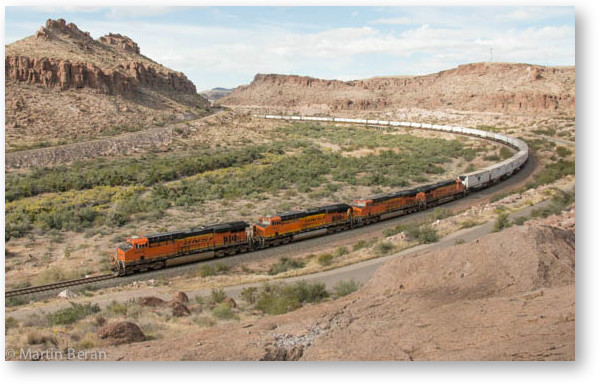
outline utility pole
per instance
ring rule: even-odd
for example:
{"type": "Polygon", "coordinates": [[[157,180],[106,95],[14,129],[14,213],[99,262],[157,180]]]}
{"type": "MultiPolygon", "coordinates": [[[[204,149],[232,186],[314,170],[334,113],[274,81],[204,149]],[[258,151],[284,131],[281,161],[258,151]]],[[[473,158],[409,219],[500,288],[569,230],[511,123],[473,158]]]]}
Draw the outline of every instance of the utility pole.
{"type": "Polygon", "coordinates": [[[493,47],[490,47],[490,62],[493,62],[493,47]]]}

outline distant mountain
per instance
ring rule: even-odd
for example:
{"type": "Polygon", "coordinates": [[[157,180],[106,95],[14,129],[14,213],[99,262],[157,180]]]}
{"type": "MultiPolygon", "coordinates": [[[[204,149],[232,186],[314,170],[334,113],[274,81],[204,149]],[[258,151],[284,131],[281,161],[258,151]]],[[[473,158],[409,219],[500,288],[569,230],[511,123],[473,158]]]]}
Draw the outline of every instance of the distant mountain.
{"type": "Polygon", "coordinates": [[[207,90],[200,92],[200,96],[201,95],[211,101],[215,101],[226,96],[230,94],[235,89],[221,88],[223,87],[219,87],[208,90],[207,90]]]}
{"type": "Polygon", "coordinates": [[[223,105],[234,107],[265,108],[281,111],[326,114],[338,111],[387,111],[400,108],[419,108],[431,110],[452,110],[526,113],[560,113],[575,115],[575,67],[547,67],[527,64],[507,63],[475,63],[461,65],[456,68],[422,76],[402,76],[380,77],[351,81],[328,80],[294,75],[257,74],[251,84],[238,87],[231,94],[218,102],[223,105]]]}
{"type": "Polygon", "coordinates": [[[33,35],[5,46],[6,149],[10,150],[77,141],[141,129],[152,125],[162,125],[178,119],[184,119],[205,114],[209,108],[209,102],[197,93],[195,85],[182,73],[170,69],[142,55],[138,44],[126,36],[111,33],[96,40],[73,24],[62,19],[50,20],[33,35]]]}

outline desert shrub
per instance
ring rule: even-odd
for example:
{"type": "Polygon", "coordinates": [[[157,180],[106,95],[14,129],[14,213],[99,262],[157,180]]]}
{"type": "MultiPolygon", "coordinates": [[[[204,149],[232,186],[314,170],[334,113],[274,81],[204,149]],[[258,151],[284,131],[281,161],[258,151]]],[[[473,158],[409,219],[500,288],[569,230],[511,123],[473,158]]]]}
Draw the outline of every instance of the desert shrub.
{"type": "Polygon", "coordinates": [[[563,158],[571,155],[572,153],[572,151],[562,146],[557,146],[556,149],[557,154],[561,157],[563,158]]]}
{"type": "Polygon", "coordinates": [[[380,242],[374,246],[374,251],[377,256],[382,256],[388,254],[393,251],[394,247],[395,246],[391,243],[387,242],[380,242]]]}
{"type": "Polygon", "coordinates": [[[352,280],[344,281],[339,281],[334,287],[335,294],[338,298],[339,297],[345,296],[356,291],[360,288],[360,285],[355,281],[351,279],[352,280]]]}
{"type": "Polygon", "coordinates": [[[268,272],[270,276],[271,275],[276,275],[287,271],[293,269],[297,269],[305,267],[305,263],[299,260],[290,259],[286,257],[282,257],[279,262],[272,265],[268,272]]]}
{"type": "Polygon", "coordinates": [[[200,276],[203,277],[213,276],[226,273],[230,270],[230,268],[226,263],[220,262],[218,262],[214,264],[206,264],[200,267],[199,272],[200,276]]]}
{"type": "Polygon", "coordinates": [[[5,336],[7,332],[10,328],[11,328],[15,329],[19,327],[19,323],[18,320],[11,316],[5,319],[5,336]]]}
{"type": "Polygon", "coordinates": [[[430,216],[431,221],[439,220],[452,216],[453,212],[445,208],[441,208],[437,207],[439,208],[435,208],[433,212],[430,216]]]}
{"type": "Polygon", "coordinates": [[[357,242],[353,245],[353,251],[357,251],[366,247],[367,245],[367,241],[365,240],[361,240],[357,242]]]}
{"type": "Polygon", "coordinates": [[[64,325],[71,324],[92,314],[96,313],[100,311],[100,307],[97,305],[92,305],[89,303],[80,304],[71,302],[71,306],[68,308],[64,308],[53,313],[48,314],[47,317],[50,325],[64,325]]]}
{"type": "Polygon", "coordinates": [[[191,321],[200,327],[210,327],[215,326],[216,322],[212,317],[204,316],[200,316],[198,317],[194,317],[191,321]]]}
{"type": "Polygon", "coordinates": [[[225,303],[217,305],[212,311],[212,314],[215,318],[223,320],[227,320],[234,319],[236,315],[234,313],[230,305],[225,303]]]}
{"type": "Polygon", "coordinates": [[[551,200],[549,204],[541,208],[535,209],[531,212],[531,217],[536,218],[540,217],[545,218],[551,215],[559,214],[566,208],[570,206],[575,200],[575,192],[566,192],[561,190],[557,190],[553,195],[551,200]]]}
{"type": "Polygon", "coordinates": [[[496,232],[509,227],[510,226],[510,222],[508,218],[508,214],[506,213],[500,213],[497,218],[494,224],[493,231],[496,232]]]}
{"type": "Polygon", "coordinates": [[[323,266],[327,266],[331,264],[334,257],[330,254],[323,254],[319,256],[317,260],[319,264],[323,266]]]}
{"type": "Polygon", "coordinates": [[[258,288],[254,287],[247,287],[242,290],[240,295],[243,300],[249,304],[253,304],[257,301],[257,296],[258,288]]]}
{"type": "Polygon", "coordinates": [[[19,173],[14,173],[6,175],[5,194],[8,202],[21,198],[49,192],[60,192],[89,189],[100,186],[108,186],[119,187],[127,185],[141,185],[150,186],[160,182],[165,182],[217,169],[246,165],[264,157],[264,153],[281,153],[281,146],[275,145],[258,145],[232,150],[206,150],[183,154],[171,154],[159,157],[153,156],[130,157],[107,161],[103,160],[76,162],[68,167],[62,166],[43,168],[34,168],[29,174],[19,173]]]}
{"type": "Polygon", "coordinates": [[[463,239],[456,239],[454,244],[456,245],[460,245],[465,243],[465,240],[463,239]]]}
{"type": "Polygon", "coordinates": [[[313,303],[321,301],[329,296],[323,283],[316,283],[310,284],[305,281],[301,281],[296,283],[288,285],[272,284],[265,284],[258,295],[255,305],[256,309],[272,315],[281,314],[291,311],[300,307],[305,303],[313,303]]]}
{"type": "Polygon", "coordinates": [[[505,147],[502,147],[499,152],[499,155],[502,160],[505,160],[511,157],[512,156],[512,152],[509,148],[505,147]]]}
{"type": "Polygon", "coordinates": [[[533,183],[527,187],[536,187],[542,185],[551,183],[555,181],[568,175],[575,175],[575,162],[569,161],[560,160],[553,163],[545,166],[536,176],[533,183]]]}
{"type": "Polygon", "coordinates": [[[520,216],[516,218],[515,218],[513,222],[515,225],[519,225],[519,226],[524,224],[528,219],[528,217],[524,216],[520,216]]]}
{"type": "Polygon", "coordinates": [[[439,239],[439,235],[438,237],[437,231],[430,226],[426,225],[419,227],[419,232],[418,239],[420,243],[425,244],[437,242],[439,239]]]}
{"type": "Polygon", "coordinates": [[[392,228],[385,229],[382,234],[386,237],[390,237],[406,230],[407,226],[405,223],[401,223],[396,225],[392,228]]]}
{"type": "Polygon", "coordinates": [[[56,346],[57,342],[55,337],[47,335],[42,334],[38,331],[30,331],[27,335],[27,343],[31,345],[44,344],[50,344],[56,346]]]}
{"type": "Polygon", "coordinates": [[[22,209],[9,213],[5,213],[5,241],[15,238],[23,237],[28,231],[32,229],[31,221],[29,215],[22,209]]]}
{"type": "Polygon", "coordinates": [[[117,302],[116,300],[113,300],[110,304],[106,306],[106,311],[114,315],[123,315],[127,314],[128,309],[127,304],[117,302]]]}
{"type": "Polygon", "coordinates": [[[349,253],[349,251],[346,247],[342,246],[338,246],[335,250],[333,255],[335,256],[333,257],[339,257],[345,255],[349,253]]]}
{"type": "Polygon", "coordinates": [[[220,304],[221,303],[225,300],[226,296],[226,295],[223,289],[219,288],[220,289],[213,288],[211,291],[211,301],[216,304],[220,304]]]}
{"type": "Polygon", "coordinates": [[[470,228],[476,226],[480,224],[479,222],[475,220],[469,219],[470,220],[466,220],[460,223],[460,229],[465,229],[470,228]]]}
{"type": "Polygon", "coordinates": [[[489,161],[500,161],[501,159],[500,155],[496,154],[491,154],[483,157],[484,160],[489,161]]]}

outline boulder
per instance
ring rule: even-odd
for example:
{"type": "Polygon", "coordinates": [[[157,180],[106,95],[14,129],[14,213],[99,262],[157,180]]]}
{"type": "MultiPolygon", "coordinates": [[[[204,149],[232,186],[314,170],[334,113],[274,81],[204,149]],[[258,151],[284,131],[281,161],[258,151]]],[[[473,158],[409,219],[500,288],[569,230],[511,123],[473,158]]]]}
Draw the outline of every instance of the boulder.
{"type": "Polygon", "coordinates": [[[79,296],[72,291],[68,289],[66,289],[58,294],[57,296],[58,298],[69,299],[73,299],[78,297],[79,296]]]}
{"type": "Polygon", "coordinates": [[[189,299],[186,293],[184,292],[176,292],[178,293],[174,294],[173,299],[174,302],[178,302],[184,304],[188,303],[189,301],[189,299]]]}
{"type": "Polygon", "coordinates": [[[145,297],[140,299],[139,301],[140,305],[144,306],[155,307],[164,305],[165,301],[161,299],[156,297],[151,296],[149,297],[145,297]]]}
{"type": "Polygon", "coordinates": [[[113,323],[107,324],[98,329],[97,334],[100,339],[107,340],[113,345],[125,344],[144,341],[146,338],[140,327],[133,323],[122,321],[113,323]]]}
{"type": "Polygon", "coordinates": [[[172,307],[172,312],[173,316],[178,317],[182,317],[191,315],[189,308],[185,305],[181,303],[177,302],[175,302],[172,307]]]}

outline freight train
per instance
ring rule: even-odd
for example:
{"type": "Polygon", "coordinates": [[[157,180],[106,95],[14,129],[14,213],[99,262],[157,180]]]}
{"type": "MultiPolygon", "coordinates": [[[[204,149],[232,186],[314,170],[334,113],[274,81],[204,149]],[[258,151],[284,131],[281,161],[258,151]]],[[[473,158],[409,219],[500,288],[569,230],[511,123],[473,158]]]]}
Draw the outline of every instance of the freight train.
{"type": "Polygon", "coordinates": [[[449,180],[392,193],[381,194],[356,200],[351,204],[341,203],[300,211],[296,211],[261,217],[256,224],[251,225],[243,221],[239,221],[210,225],[183,231],[176,231],[129,237],[126,242],[118,247],[116,254],[111,258],[112,270],[119,275],[124,275],[257,250],[359,227],[428,208],[461,198],[470,192],[484,188],[508,177],[523,167],[528,158],[528,145],[523,141],[506,135],[461,127],[421,124],[405,122],[317,117],[283,116],[267,115],[262,117],[268,119],[280,119],[350,123],[384,126],[401,126],[456,133],[484,138],[503,143],[516,149],[516,153],[508,159],[484,169],[465,174],[449,180]]]}

